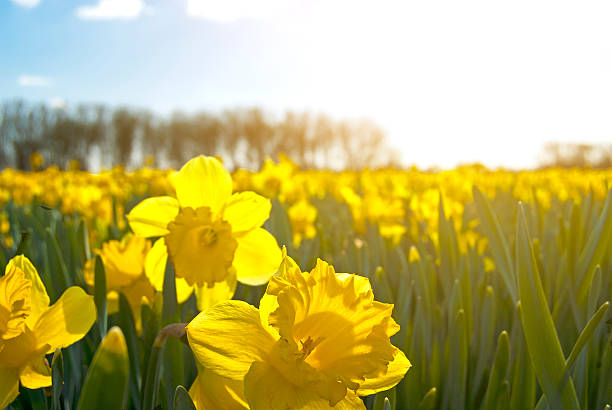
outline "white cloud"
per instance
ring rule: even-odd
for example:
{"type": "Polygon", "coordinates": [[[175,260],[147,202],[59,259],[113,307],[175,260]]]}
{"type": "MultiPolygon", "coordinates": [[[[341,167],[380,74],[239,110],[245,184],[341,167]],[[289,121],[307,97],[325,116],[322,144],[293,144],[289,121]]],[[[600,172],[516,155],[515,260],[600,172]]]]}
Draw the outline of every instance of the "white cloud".
{"type": "Polygon", "coordinates": [[[292,2],[288,0],[187,0],[187,14],[191,16],[220,22],[232,22],[245,19],[259,19],[275,17],[287,10],[292,2]]]}
{"type": "Polygon", "coordinates": [[[144,0],[99,0],[98,4],[91,6],[81,6],[76,9],[76,16],[82,19],[93,20],[124,19],[129,19],[138,17],[143,11],[145,8],[144,0]]]}
{"type": "Polygon", "coordinates": [[[32,75],[23,74],[18,77],[17,82],[19,86],[28,87],[47,87],[52,86],[53,82],[50,78],[42,76],[32,75]]]}
{"type": "Polygon", "coordinates": [[[26,8],[33,8],[39,5],[40,4],[40,0],[11,0],[13,3],[19,6],[26,8]]]}
{"type": "Polygon", "coordinates": [[[49,106],[54,109],[62,109],[66,108],[67,103],[66,103],[65,99],[56,96],[49,99],[48,102],[49,106]]]}

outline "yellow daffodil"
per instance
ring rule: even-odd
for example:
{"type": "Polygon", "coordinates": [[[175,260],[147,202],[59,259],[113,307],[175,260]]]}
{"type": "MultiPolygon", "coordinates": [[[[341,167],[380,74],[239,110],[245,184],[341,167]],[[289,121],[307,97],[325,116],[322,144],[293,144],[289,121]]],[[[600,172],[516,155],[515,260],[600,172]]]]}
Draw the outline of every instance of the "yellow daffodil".
{"type": "Polygon", "coordinates": [[[224,294],[223,300],[232,296],[236,280],[249,285],[260,285],[267,282],[277,269],[281,259],[281,253],[274,237],[261,227],[269,215],[271,206],[268,200],[252,192],[232,193],[232,181],[229,174],[216,158],[200,156],[187,162],[173,178],[177,198],[166,196],[148,198],[137,205],[127,216],[130,226],[137,235],[145,237],[163,237],[154,244],[147,266],[151,266],[150,277],[159,277],[168,255],[174,265],[177,278],[183,278],[189,288],[194,286],[202,292],[218,290],[224,294]]]}
{"type": "MultiPolygon", "coordinates": [[[[399,382],[410,367],[410,363],[403,353],[391,344],[389,338],[400,329],[391,317],[393,305],[376,302],[368,279],[352,274],[335,273],[333,267],[320,260],[312,271],[303,273],[290,258],[285,256],[278,276],[272,277],[258,309],[242,301],[224,301],[199,314],[187,327],[189,343],[198,362],[208,372],[236,381],[243,381],[244,397],[251,409],[366,409],[358,395],[368,395],[391,388],[399,382]]],[[[201,396],[206,396],[206,389],[200,385],[195,391],[201,396]]]]}
{"type": "Polygon", "coordinates": [[[317,208],[312,205],[306,200],[301,200],[290,206],[287,212],[290,220],[293,233],[293,245],[298,248],[303,238],[313,238],[316,234],[316,230],[314,224],[317,217],[317,208]]]}
{"type": "Polygon", "coordinates": [[[96,313],[93,298],[85,293],[81,288],[74,286],[67,289],[52,306],[45,288],[35,268],[25,256],[18,256],[9,261],[4,276],[0,277],[0,408],[4,408],[17,397],[20,383],[27,388],[33,389],[51,386],[51,370],[45,356],[59,348],[67,347],[84,337],[95,321],[96,313]]]}
{"type": "MultiPolygon", "coordinates": [[[[118,312],[119,292],[124,294],[131,308],[134,318],[137,331],[141,332],[141,304],[152,302],[155,290],[145,272],[145,261],[151,247],[147,239],[128,234],[120,241],[112,240],[103,244],[102,249],[93,251],[101,257],[105,270],[106,277],[108,309],[109,313],[118,312]]],[[[90,286],[94,287],[95,277],[95,259],[91,259],[86,264],[84,270],[85,281],[90,286]]]]}

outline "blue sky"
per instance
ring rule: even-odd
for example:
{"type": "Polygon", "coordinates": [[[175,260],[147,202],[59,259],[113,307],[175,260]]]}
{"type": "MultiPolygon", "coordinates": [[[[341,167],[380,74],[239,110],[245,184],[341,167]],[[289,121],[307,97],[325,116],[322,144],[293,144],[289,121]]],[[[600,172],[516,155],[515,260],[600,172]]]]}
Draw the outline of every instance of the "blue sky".
{"type": "Polygon", "coordinates": [[[279,116],[286,109],[326,112],[337,118],[368,116],[383,126],[406,164],[451,166],[457,163],[479,161],[491,166],[535,166],[542,146],[546,141],[589,142],[612,142],[612,3],[606,0],[577,2],[545,0],[494,2],[482,0],[375,1],[339,0],[0,0],[0,100],[17,97],[54,103],[101,102],[115,105],[126,104],[166,113],[176,109],[193,110],[258,105],[279,116]]]}

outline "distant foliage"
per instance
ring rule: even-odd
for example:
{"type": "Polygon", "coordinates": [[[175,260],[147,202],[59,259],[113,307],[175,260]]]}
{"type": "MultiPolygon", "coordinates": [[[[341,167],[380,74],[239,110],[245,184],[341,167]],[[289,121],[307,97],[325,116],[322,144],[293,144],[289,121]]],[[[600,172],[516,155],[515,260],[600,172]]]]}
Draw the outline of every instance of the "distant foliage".
{"type": "Polygon", "coordinates": [[[570,168],[574,167],[602,169],[612,167],[612,144],[595,144],[573,143],[561,143],[553,142],[545,145],[540,163],[541,168],[552,167],[570,168]]]}
{"type": "Polygon", "coordinates": [[[168,116],[160,116],[149,111],[123,107],[115,108],[93,104],[82,104],[72,107],[56,109],[43,104],[33,105],[19,99],[0,104],[0,166],[26,170],[33,168],[30,159],[33,153],[40,153],[45,163],[66,167],[70,160],[77,159],[83,169],[121,164],[130,167],[138,167],[147,164],[147,158],[155,158],[158,166],[178,166],[196,154],[219,154],[229,169],[241,167],[259,169],[267,157],[275,158],[281,153],[289,155],[300,167],[307,168],[360,169],[366,167],[378,167],[398,164],[398,158],[386,144],[384,131],[372,121],[365,119],[335,120],[323,114],[287,111],[283,116],[275,117],[258,108],[239,108],[226,110],[220,113],[200,112],[191,114],[176,112],[168,116]]]}

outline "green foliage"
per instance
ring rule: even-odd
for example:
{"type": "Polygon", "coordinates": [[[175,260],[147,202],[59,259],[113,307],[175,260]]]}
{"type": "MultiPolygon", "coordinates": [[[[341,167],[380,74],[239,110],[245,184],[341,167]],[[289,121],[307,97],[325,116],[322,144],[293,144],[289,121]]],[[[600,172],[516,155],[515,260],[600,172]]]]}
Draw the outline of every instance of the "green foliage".
{"type": "Polygon", "coordinates": [[[129,363],[126,343],[122,331],[117,326],[109,331],[100,344],[91,362],[79,400],[77,410],[112,409],[122,409],[127,401],[129,363]]]}

